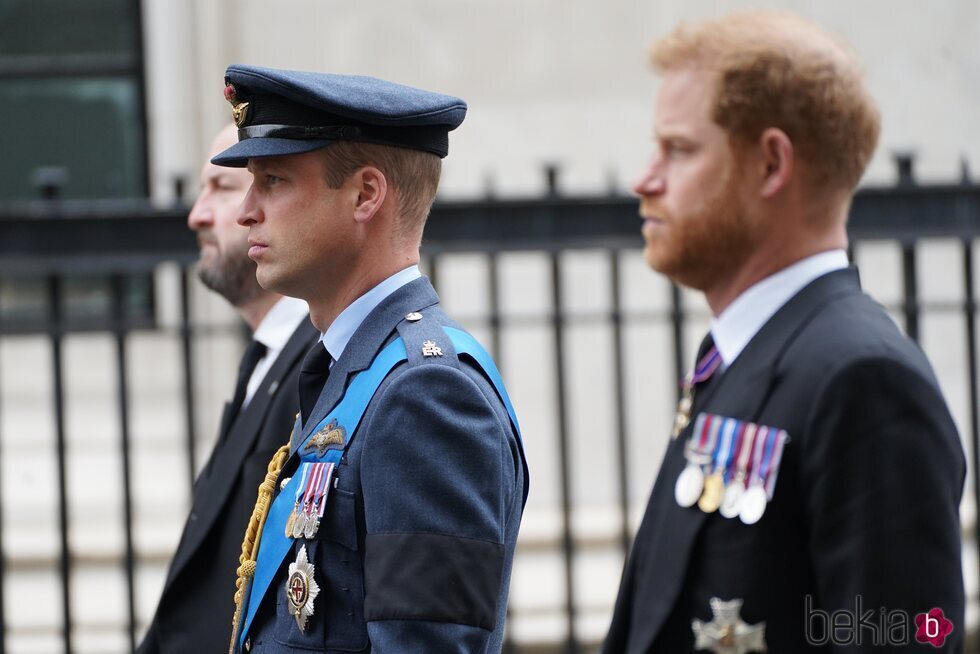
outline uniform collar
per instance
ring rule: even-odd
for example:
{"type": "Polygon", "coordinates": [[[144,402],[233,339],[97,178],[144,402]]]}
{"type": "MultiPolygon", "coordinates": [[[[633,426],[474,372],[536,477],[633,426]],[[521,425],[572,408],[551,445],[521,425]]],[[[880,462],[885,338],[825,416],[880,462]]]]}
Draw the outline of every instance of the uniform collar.
{"type": "Polygon", "coordinates": [[[752,339],[778,310],[802,289],[816,279],[828,273],[849,267],[845,250],[832,250],[812,255],[797,262],[758,282],[738,296],[733,303],[711,322],[710,331],[726,368],[734,362],[752,339]]]}
{"type": "Polygon", "coordinates": [[[421,273],[417,265],[413,265],[389,277],[361,296],[340,313],[328,328],[326,332],[321,335],[320,341],[330,354],[333,360],[337,361],[345,350],[353,335],[364,320],[383,300],[403,286],[421,277],[421,273]]]}
{"type": "Polygon", "coordinates": [[[289,297],[282,297],[268,312],[259,324],[253,334],[253,339],[263,344],[269,351],[277,351],[283,348],[303,319],[310,313],[306,301],[289,297]]]}

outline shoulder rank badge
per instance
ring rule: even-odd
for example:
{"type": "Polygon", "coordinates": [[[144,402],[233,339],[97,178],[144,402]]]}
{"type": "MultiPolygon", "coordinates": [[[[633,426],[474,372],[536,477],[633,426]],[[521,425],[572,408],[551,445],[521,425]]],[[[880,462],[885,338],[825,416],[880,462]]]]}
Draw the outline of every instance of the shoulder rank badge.
{"type": "Polygon", "coordinates": [[[314,567],[308,560],[305,544],[298,553],[296,561],[289,565],[285,591],[287,596],[289,611],[294,617],[300,630],[305,631],[307,621],[314,613],[314,602],[320,591],[314,577],[314,567]]]}
{"type": "Polygon", "coordinates": [[[711,598],[710,602],[713,618],[711,622],[705,622],[696,619],[692,621],[692,627],[695,637],[695,650],[707,650],[716,654],[744,654],[753,653],[764,654],[768,651],[765,639],[765,622],[749,625],[740,616],[743,599],[724,601],[718,598],[711,598]]]}

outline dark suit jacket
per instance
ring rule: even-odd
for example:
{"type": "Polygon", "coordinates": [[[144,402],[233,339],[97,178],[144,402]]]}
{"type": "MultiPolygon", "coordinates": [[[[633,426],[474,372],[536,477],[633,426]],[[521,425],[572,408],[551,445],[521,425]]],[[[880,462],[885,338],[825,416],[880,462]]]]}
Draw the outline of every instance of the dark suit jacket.
{"type": "Polygon", "coordinates": [[[965,462],[960,440],[928,362],[918,347],[902,335],[880,306],[861,292],[855,269],[829,273],[806,286],[769,320],[730,367],[697,394],[693,413],[706,412],[785,429],[790,435],[772,500],[761,520],[753,525],[677,505],[672,489],[685,464],[683,448],[692,426],[670,443],[623,577],[604,653],[674,653],[693,652],[692,618],[711,621],[710,598],[743,599],[742,617],[749,625],[764,622],[769,653],[933,650],[915,642],[914,615],[939,606],[955,626],[942,651],[960,651],[965,625],[958,508],[964,482],[965,462]],[[838,631],[838,645],[827,641],[827,615],[839,610],[857,612],[856,620],[870,610],[878,624],[881,610],[906,612],[911,625],[906,647],[870,647],[875,631],[866,621],[860,629],[838,631]]]}
{"type": "Polygon", "coordinates": [[[424,277],[407,284],[385,299],[363,322],[336,363],[306,424],[294,433],[293,454],[283,470],[283,477],[294,474],[300,459],[295,450],[342,397],[350,381],[370,364],[384,345],[400,334],[410,358],[393,369],[375,393],[341,460],[317,535],[312,539],[296,539],[259,606],[247,638],[252,652],[439,652],[500,652],[507,594],[526,481],[522,451],[502,402],[480,369],[465,357],[457,358],[442,325],[453,325],[438,306],[438,296],[424,277]],[[300,548],[305,546],[320,590],[304,632],[286,607],[285,588],[287,565],[295,561],[300,548]],[[437,342],[445,355],[423,359],[421,347],[425,339],[437,342]],[[410,311],[423,314],[420,322],[405,321],[410,311]]]}
{"type": "Polygon", "coordinates": [[[169,571],[155,616],[139,649],[139,654],[209,652],[227,652],[231,632],[236,575],[242,540],[256,499],[258,486],[264,479],[269,462],[276,450],[287,442],[298,407],[297,375],[304,356],[318,335],[310,321],[305,319],[294,332],[267,373],[251,400],[230,426],[227,438],[216,446],[209,461],[195,483],[191,510],[169,571]]]}

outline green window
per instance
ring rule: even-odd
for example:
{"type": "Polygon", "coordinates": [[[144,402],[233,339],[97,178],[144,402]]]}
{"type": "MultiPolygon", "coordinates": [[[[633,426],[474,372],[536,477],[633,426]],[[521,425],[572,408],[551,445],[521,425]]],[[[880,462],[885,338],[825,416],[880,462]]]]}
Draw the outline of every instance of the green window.
{"type": "Polygon", "coordinates": [[[146,152],[139,0],[1,0],[0,9],[0,201],[39,198],[42,186],[56,186],[62,199],[143,197],[147,195],[146,152]]]}

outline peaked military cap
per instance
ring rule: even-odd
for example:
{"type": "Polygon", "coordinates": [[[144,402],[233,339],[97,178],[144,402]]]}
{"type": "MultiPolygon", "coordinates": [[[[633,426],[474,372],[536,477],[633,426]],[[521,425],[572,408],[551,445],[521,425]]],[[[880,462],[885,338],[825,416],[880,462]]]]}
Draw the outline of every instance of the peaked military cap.
{"type": "Polygon", "coordinates": [[[448,153],[448,132],[456,128],[464,119],[467,107],[461,99],[369,77],[293,71],[232,64],[225,72],[225,97],[232,105],[233,118],[239,129],[239,142],[213,158],[213,164],[230,167],[245,167],[248,159],[304,153],[322,148],[335,141],[356,141],[416,149],[445,157],[448,153]]]}

